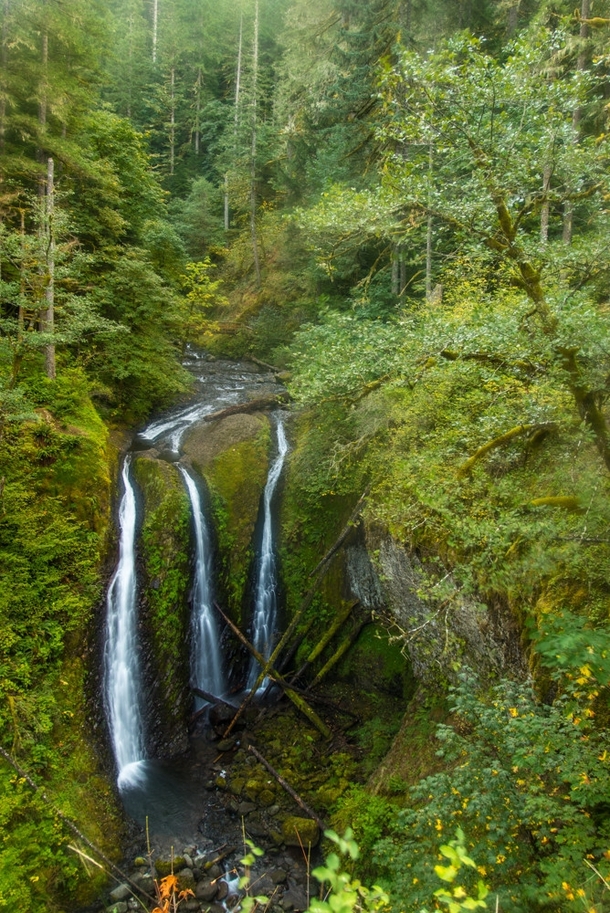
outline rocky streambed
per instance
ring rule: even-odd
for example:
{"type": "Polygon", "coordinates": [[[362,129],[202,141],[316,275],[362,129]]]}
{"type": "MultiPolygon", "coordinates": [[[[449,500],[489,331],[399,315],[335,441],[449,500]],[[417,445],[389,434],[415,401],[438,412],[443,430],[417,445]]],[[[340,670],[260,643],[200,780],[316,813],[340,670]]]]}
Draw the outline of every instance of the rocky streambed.
{"type": "Polygon", "coordinates": [[[272,706],[265,711],[255,705],[248,709],[228,739],[223,737],[231,717],[230,708],[222,704],[214,706],[192,736],[189,752],[169,765],[151,764],[145,793],[127,792],[123,797],[127,814],[133,817],[132,835],[122,869],[129,878],[112,888],[96,908],[115,913],[141,908],[166,876],[173,873],[177,879],[176,891],[185,893],[179,909],[218,913],[237,907],[244,892],[238,888],[238,879],[248,873],[251,894],[267,897],[270,911],[303,911],[320,888],[310,872],[320,860],[321,828],[284,789],[253,752],[260,754],[318,816],[324,819],[330,807],[346,792],[358,765],[357,750],[350,747],[339,732],[330,746],[313,727],[308,726],[289,705],[272,706]],[[254,858],[247,871],[242,859],[254,849],[254,858]],[[153,790],[158,790],[155,801],[150,801],[153,790]]]}

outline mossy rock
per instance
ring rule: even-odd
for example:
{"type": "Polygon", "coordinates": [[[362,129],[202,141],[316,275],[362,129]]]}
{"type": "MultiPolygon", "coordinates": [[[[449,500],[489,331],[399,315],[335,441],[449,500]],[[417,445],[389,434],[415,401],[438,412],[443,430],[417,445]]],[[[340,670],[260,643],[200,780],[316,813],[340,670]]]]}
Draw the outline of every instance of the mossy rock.
{"type": "Polygon", "coordinates": [[[190,707],[188,672],[189,664],[187,647],[190,625],[190,612],[188,601],[191,584],[191,508],[181,475],[174,465],[155,459],[153,455],[145,454],[133,460],[134,475],[144,501],[144,518],[141,535],[141,551],[143,570],[143,614],[151,648],[148,665],[151,670],[153,690],[157,693],[152,703],[159,720],[153,735],[161,750],[173,752],[185,749],[187,742],[186,722],[190,707]]]}
{"type": "Polygon", "coordinates": [[[315,847],[319,841],[320,833],[318,825],[312,819],[295,816],[291,816],[284,819],[282,823],[282,837],[287,846],[292,846],[315,847]]]}
{"type": "Polygon", "coordinates": [[[159,878],[165,877],[173,872],[179,872],[186,867],[185,858],[179,855],[172,860],[160,859],[155,860],[155,868],[159,878]]]}
{"type": "Polygon", "coordinates": [[[263,414],[236,414],[212,423],[197,426],[184,441],[184,454],[207,482],[211,496],[214,524],[220,556],[221,582],[231,614],[237,621],[241,621],[241,611],[246,589],[249,568],[253,557],[252,542],[261,498],[267,478],[269,465],[270,433],[269,419],[263,414]]]}
{"type": "Polygon", "coordinates": [[[380,693],[396,699],[403,705],[410,700],[415,691],[416,684],[408,661],[403,654],[399,643],[391,643],[387,629],[379,625],[367,625],[360,634],[355,644],[337,668],[337,675],[363,691],[380,693]]]}

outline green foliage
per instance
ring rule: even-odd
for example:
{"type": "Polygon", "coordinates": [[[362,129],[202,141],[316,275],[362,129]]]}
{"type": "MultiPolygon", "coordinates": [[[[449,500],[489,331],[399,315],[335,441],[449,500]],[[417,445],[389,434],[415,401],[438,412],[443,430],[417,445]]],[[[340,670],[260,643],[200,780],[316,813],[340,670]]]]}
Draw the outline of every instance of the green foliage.
{"type": "MultiPolygon", "coordinates": [[[[326,900],[312,899],[309,909],[310,913],[352,913],[352,911],[379,911],[389,907],[389,897],[378,885],[371,888],[366,887],[358,879],[353,879],[342,869],[340,856],[334,852],[326,857],[325,864],[314,869],[313,874],[321,883],[329,885],[329,892],[326,900]]],[[[353,839],[352,831],[348,828],[342,838],[333,831],[325,831],[325,837],[335,843],[340,854],[347,856],[353,861],[359,857],[359,847],[353,839]]]]}
{"type": "MultiPolygon", "coordinates": [[[[440,725],[437,733],[446,770],[425,779],[413,789],[413,807],[399,815],[399,828],[394,836],[378,845],[375,858],[384,868],[398,902],[413,905],[424,903],[433,885],[433,851],[438,835],[458,825],[468,833],[470,847],[492,891],[497,891],[504,909],[519,910],[552,906],[578,909],[589,877],[585,859],[590,859],[606,873],[609,833],[605,807],[610,774],[610,758],[607,734],[595,728],[591,703],[595,690],[578,698],[574,689],[545,705],[538,700],[530,686],[504,681],[483,695],[474,677],[465,675],[453,693],[455,725],[440,725]]],[[[467,888],[473,890],[475,870],[467,888]]]]}

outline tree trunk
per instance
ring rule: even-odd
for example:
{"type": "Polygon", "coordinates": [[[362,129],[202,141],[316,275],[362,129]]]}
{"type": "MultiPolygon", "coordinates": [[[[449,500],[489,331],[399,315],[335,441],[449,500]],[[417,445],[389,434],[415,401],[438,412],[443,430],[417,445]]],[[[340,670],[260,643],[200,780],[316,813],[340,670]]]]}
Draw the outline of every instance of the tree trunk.
{"type": "Polygon", "coordinates": [[[520,5],[520,0],[516,0],[510,7],[508,12],[507,31],[507,36],[510,40],[514,36],[517,30],[518,24],[520,5]]]}
{"type": "Polygon", "coordinates": [[[261,273],[256,221],[256,206],[257,202],[256,189],[256,164],[257,142],[257,93],[259,38],[259,1],[255,0],[255,9],[253,51],[252,92],[252,129],[251,152],[250,217],[251,236],[256,285],[258,289],[261,285],[261,273]]]}
{"type": "Polygon", "coordinates": [[[391,273],[391,286],[392,294],[396,297],[398,297],[400,292],[399,285],[399,246],[394,244],[392,250],[391,273]]]}
{"type": "MultiPolygon", "coordinates": [[[[37,152],[37,157],[40,164],[44,163],[45,150],[44,149],[44,139],[46,131],[47,121],[48,93],[48,34],[45,30],[42,36],[41,55],[41,78],[39,88],[38,115],[39,128],[39,146],[37,152]]],[[[45,178],[41,175],[38,185],[38,192],[41,203],[44,199],[45,193],[45,178]]]]}
{"type": "Polygon", "coordinates": [[[202,75],[201,68],[199,68],[195,89],[196,93],[196,112],[195,123],[194,138],[195,154],[199,156],[200,150],[200,127],[201,105],[201,95],[202,75]]]}
{"type": "Polygon", "coordinates": [[[8,59],[8,28],[9,0],[4,0],[2,11],[2,27],[0,33],[0,78],[3,80],[0,83],[0,155],[4,153],[5,145],[6,119],[7,101],[7,85],[2,83],[6,79],[8,59]]]}
{"type": "Polygon", "coordinates": [[[228,231],[230,226],[229,195],[229,176],[228,172],[225,173],[224,190],[224,227],[225,231],[228,231]]]}
{"type": "MultiPolygon", "coordinates": [[[[45,292],[46,308],[43,323],[45,332],[53,334],[54,330],[54,285],[55,263],[55,247],[53,221],[54,211],[54,159],[49,158],[47,164],[46,208],[45,215],[45,231],[47,243],[47,254],[46,258],[47,274],[47,282],[45,292]]],[[[45,362],[46,374],[49,379],[54,380],[56,376],[55,344],[50,341],[45,348],[45,362]]]]}
{"type": "MultiPolygon", "coordinates": [[[[426,243],[426,262],[425,285],[425,291],[426,301],[430,300],[432,293],[432,227],[433,225],[432,216],[429,211],[427,220],[426,243]]],[[[429,179],[432,184],[433,158],[433,149],[431,144],[429,147],[429,179]]],[[[430,193],[429,195],[429,208],[431,204],[430,193]]]]}
{"type": "Polygon", "coordinates": [[[170,138],[170,175],[173,176],[175,168],[175,67],[172,65],[170,73],[170,138]]]}
{"type": "Polygon", "coordinates": [[[243,12],[240,18],[240,23],[238,45],[238,51],[236,75],[235,94],[235,113],[234,117],[235,131],[235,144],[237,141],[237,132],[239,124],[239,112],[241,82],[242,60],[243,30],[243,12]]]}
{"type": "Polygon", "coordinates": [[[548,242],[550,207],[548,196],[550,186],[552,170],[550,165],[546,165],[543,174],[543,201],[541,213],[540,230],[540,239],[544,245],[548,242]]]}
{"type": "MultiPolygon", "coordinates": [[[[582,71],[586,68],[587,60],[587,53],[586,40],[589,35],[589,31],[587,21],[590,16],[590,0],[582,0],[580,14],[580,25],[579,36],[581,40],[581,44],[577,58],[576,67],[577,71],[582,71]]],[[[573,229],[573,214],[574,206],[572,200],[567,200],[564,205],[563,238],[564,243],[569,245],[572,241],[573,229]]],[[[582,110],[579,105],[574,111],[572,120],[574,133],[574,142],[579,143],[580,124],[582,117],[582,110]]]]}
{"type": "Polygon", "coordinates": [[[159,0],[153,0],[153,12],[152,35],[152,59],[154,65],[157,61],[158,27],[158,4],[159,0]]]}

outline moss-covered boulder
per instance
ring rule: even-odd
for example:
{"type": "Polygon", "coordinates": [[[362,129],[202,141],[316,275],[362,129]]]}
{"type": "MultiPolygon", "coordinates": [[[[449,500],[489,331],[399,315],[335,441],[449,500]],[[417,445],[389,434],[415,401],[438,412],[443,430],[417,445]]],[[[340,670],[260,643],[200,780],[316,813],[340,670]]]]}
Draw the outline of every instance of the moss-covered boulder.
{"type": "Polygon", "coordinates": [[[197,425],[186,437],[183,446],[184,456],[205,479],[209,488],[220,561],[219,583],[232,615],[239,623],[245,596],[249,570],[253,555],[252,545],[261,496],[266,482],[269,467],[270,425],[268,416],[260,414],[233,414],[217,421],[197,425]]]}
{"type": "Polygon", "coordinates": [[[142,495],[144,517],[141,535],[142,585],[142,609],[150,647],[145,658],[151,696],[148,707],[154,708],[150,721],[150,734],[157,751],[171,754],[185,749],[187,745],[187,720],[191,705],[189,686],[189,656],[188,649],[190,618],[188,599],[191,583],[191,513],[189,500],[180,473],[174,465],[154,458],[153,454],[144,454],[134,460],[134,475],[142,495]]]}
{"type": "Polygon", "coordinates": [[[312,819],[295,816],[291,816],[284,819],[282,823],[282,835],[285,843],[289,846],[313,847],[317,845],[320,835],[320,831],[318,825],[312,819]]]}

